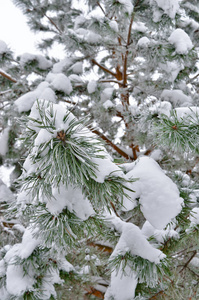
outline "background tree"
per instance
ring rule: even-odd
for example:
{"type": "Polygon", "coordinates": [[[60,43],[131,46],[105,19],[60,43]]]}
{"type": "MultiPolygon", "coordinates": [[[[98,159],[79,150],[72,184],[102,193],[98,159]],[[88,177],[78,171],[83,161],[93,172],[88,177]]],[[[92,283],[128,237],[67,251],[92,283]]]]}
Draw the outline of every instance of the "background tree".
{"type": "Polygon", "coordinates": [[[12,298],[12,274],[21,279],[13,297],[47,299],[55,296],[54,283],[61,283],[58,272],[61,268],[66,281],[64,293],[70,298],[73,285],[82,280],[81,296],[87,291],[87,297],[99,296],[108,299],[149,299],[155,297],[198,297],[197,253],[198,211],[197,195],[198,133],[198,47],[199,9],[197,1],[146,1],[138,0],[85,1],[84,5],[77,1],[15,1],[28,17],[30,27],[35,31],[45,33],[39,47],[47,57],[25,53],[16,59],[4,42],[0,42],[1,68],[1,121],[2,163],[15,165],[14,178],[19,176],[19,161],[23,166],[23,172],[20,178],[21,186],[20,192],[13,183],[12,190],[18,193],[17,200],[9,211],[9,221],[14,217],[24,226],[19,228],[24,232],[22,242],[17,245],[2,247],[2,277],[1,284],[5,299],[12,298]],[[67,55],[61,59],[52,58],[48,49],[61,44],[67,55]],[[105,286],[100,286],[89,288],[91,281],[102,280],[106,279],[105,286]],[[100,141],[104,139],[108,151],[120,166],[115,166],[100,141]],[[109,261],[103,250],[100,254],[100,264],[97,258],[99,247],[112,253],[109,261]],[[30,118],[24,120],[25,128],[18,124],[18,117],[30,114],[30,118]],[[74,200],[74,204],[63,202],[64,195],[74,200]],[[80,200],[88,210],[87,214],[81,211],[80,200]],[[108,269],[111,275],[110,283],[108,273],[104,276],[104,269],[108,269]],[[23,137],[24,143],[15,140],[17,136],[23,137]],[[172,270],[170,275],[164,275],[168,267],[172,270]],[[110,242],[109,247],[102,246],[106,240],[110,242]],[[195,286],[188,287],[185,282],[192,282],[195,286]],[[88,114],[90,121],[89,125],[84,119],[88,114]],[[65,261],[66,254],[68,259],[74,266],[65,261]],[[64,111],[66,106],[73,114],[64,111]],[[56,197],[60,207],[53,202],[56,197]],[[164,169],[165,175],[155,161],[164,169]],[[23,269],[28,273],[23,278],[23,269]],[[136,178],[140,179],[135,182],[131,181],[136,178]]]}

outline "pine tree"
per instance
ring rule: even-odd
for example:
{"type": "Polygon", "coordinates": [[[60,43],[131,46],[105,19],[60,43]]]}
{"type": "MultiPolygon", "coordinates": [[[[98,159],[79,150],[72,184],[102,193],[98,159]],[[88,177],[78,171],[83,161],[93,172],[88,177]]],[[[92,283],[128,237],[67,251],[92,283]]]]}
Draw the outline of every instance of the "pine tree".
{"type": "Polygon", "coordinates": [[[44,1],[14,0],[26,15],[31,29],[37,32],[43,32],[45,36],[39,46],[45,55],[24,54],[16,58],[4,42],[0,41],[2,98],[1,129],[1,149],[2,163],[15,166],[13,178],[18,178],[11,187],[17,198],[7,208],[6,198],[0,201],[5,205],[2,211],[5,216],[2,229],[14,237],[12,242],[5,238],[0,253],[0,289],[3,299],[87,299],[100,298],[120,300],[139,299],[185,299],[198,297],[198,226],[199,222],[198,195],[198,73],[198,51],[199,7],[197,1],[126,0],[88,1],[44,1]],[[66,56],[52,58],[49,48],[62,45],[66,56]],[[23,234],[22,239],[16,234],[15,229],[23,234]]]}

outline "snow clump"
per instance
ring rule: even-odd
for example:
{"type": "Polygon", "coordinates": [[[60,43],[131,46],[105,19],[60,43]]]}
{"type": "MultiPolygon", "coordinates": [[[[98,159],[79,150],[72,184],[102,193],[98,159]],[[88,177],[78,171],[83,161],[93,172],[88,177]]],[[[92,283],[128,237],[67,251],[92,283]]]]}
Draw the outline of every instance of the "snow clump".
{"type": "Polygon", "coordinates": [[[52,63],[43,56],[41,55],[36,55],[28,53],[25,53],[20,56],[20,63],[23,67],[24,66],[29,63],[30,63],[35,60],[36,62],[37,60],[38,66],[41,70],[45,70],[49,69],[52,65],[52,63]]]}
{"type": "Polygon", "coordinates": [[[167,176],[164,173],[156,161],[149,157],[141,157],[133,163],[127,164],[123,167],[127,167],[127,175],[130,178],[140,178],[132,184],[132,189],[136,192],[132,195],[134,199],[139,198],[139,202],[141,206],[141,210],[145,217],[151,224],[153,226],[158,229],[162,229],[177,216],[180,212],[182,208],[183,203],[183,199],[179,195],[179,191],[175,183],[167,176]]]}
{"type": "Polygon", "coordinates": [[[9,49],[7,45],[4,41],[0,40],[0,54],[3,54],[9,52],[9,49]]]}
{"type": "Polygon", "coordinates": [[[164,101],[168,101],[172,103],[174,107],[181,106],[190,106],[191,103],[192,105],[192,100],[190,96],[185,95],[181,90],[170,90],[164,89],[161,95],[161,97],[164,101]]]}
{"type": "Polygon", "coordinates": [[[183,30],[179,28],[175,30],[174,30],[170,36],[168,40],[173,46],[174,44],[175,49],[178,54],[187,54],[193,47],[193,45],[191,40],[187,33],[183,30]]]}
{"type": "Polygon", "coordinates": [[[122,4],[124,6],[124,10],[129,13],[129,16],[133,11],[134,7],[131,0],[118,0],[118,2],[122,4]]]}
{"type": "Polygon", "coordinates": [[[143,37],[139,39],[137,45],[137,46],[142,47],[146,47],[150,44],[150,40],[146,37],[143,37]]]}
{"type": "Polygon", "coordinates": [[[162,9],[166,15],[167,15],[172,19],[174,19],[178,10],[179,10],[179,0],[155,0],[158,6],[158,7],[162,9]]]}

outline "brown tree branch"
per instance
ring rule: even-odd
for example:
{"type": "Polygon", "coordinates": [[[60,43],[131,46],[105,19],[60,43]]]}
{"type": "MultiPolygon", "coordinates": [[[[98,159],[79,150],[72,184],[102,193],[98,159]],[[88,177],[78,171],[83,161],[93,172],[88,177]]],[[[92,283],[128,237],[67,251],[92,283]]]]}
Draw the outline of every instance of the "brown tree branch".
{"type": "Polygon", "coordinates": [[[97,4],[100,8],[105,16],[106,16],[106,14],[102,6],[99,2],[98,0],[97,3],[97,4]]]}
{"type": "Polygon", "coordinates": [[[134,159],[125,152],[113,143],[103,134],[96,129],[92,129],[90,128],[92,132],[99,136],[101,138],[109,145],[118,153],[125,158],[129,160],[133,160],[134,159]]]}
{"type": "Polygon", "coordinates": [[[16,79],[13,78],[8,74],[1,69],[0,70],[0,75],[1,75],[7,79],[15,83],[17,82],[16,79]]]}
{"type": "Polygon", "coordinates": [[[128,32],[126,47],[125,57],[124,58],[123,73],[123,84],[125,88],[127,84],[127,64],[128,56],[129,52],[128,47],[130,45],[131,41],[131,34],[132,26],[134,19],[134,14],[133,14],[130,21],[128,32]]]}
{"type": "Polygon", "coordinates": [[[197,252],[198,251],[194,250],[192,255],[191,256],[188,260],[183,267],[179,272],[180,273],[187,267],[190,262],[194,257],[197,253],[197,252]]]}
{"type": "Polygon", "coordinates": [[[111,71],[105,67],[99,64],[95,59],[91,59],[91,62],[96,65],[105,72],[111,75],[117,79],[117,74],[111,71]]]}
{"type": "Polygon", "coordinates": [[[53,20],[45,14],[44,15],[50,22],[58,31],[61,35],[62,32],[53,20]]]}
{"type": "MultiPolygon", "coordinates": [[[[50,22],[58,31],[61,35],[62,32],[58,26],[56,24],[50,17],[45,14],[47,13],[44,13],[43,16],[45,16],[50,22]]],[[[33,11],[37,11],[37,8],[33,7],[32,9],[27,9],[27,12],[32,13],[33,11]]]]}
{"type": "Polygon", "coordinates": [[[199,73],[197,74],[193,77],[188,80],[187,84],[192,82],[194,80],[199,76],[199,73]]]}

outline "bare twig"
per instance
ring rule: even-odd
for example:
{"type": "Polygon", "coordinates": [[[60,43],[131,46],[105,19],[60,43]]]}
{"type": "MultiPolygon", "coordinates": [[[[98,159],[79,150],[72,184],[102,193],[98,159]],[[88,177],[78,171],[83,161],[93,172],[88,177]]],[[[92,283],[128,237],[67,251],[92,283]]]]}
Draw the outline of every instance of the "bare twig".
{"type": "Polygon", "coordinates": [[[129,26],[127,41],[126,46],[126,51],[124,59],[123,72],[123,85],[126,86],[127,82],[127,61],[129,52],[128,49],[129,44],[130,46],[131,40],[131,34],[132,26],[134,18],[134,14],[131,18],[129,26]]]}
{"type": "Polygon", "coordinates": [[[199,76],[199,73],[197,74],[193,77],[188,80],[188,83],[190,83],[194,80],[199,76]]]}
{"type": "Polygon", "coordinates": [[[0,75],[1,75],[7,79],[15,83],[17,82],[17,80],[13,78],[8,74],[1,69],[0,70],[0,75]]]}
{"type": "Polygon", "coordinates": [[[133,160],[133,158],[127,154],[127,153],[122,150],[108,139],[106,136],[97,130],[95,129],[91,129],[93,133],[97,134],[97,135],[105,141],[106,141],[106,143],[112,147],[115,151],[125,158],[129,160],[133,160]]]}
{"type": "Polygon", "coordinates": [[[12,91],[10,88],[9,90],[2,91],[1,90],[0,95],[3,95],[7,93],[12,91]]]}
{"type": "Polygon", "coordinates": [[[102,6],[99,2],[98,0],[97,3],[97,4],[100,8],[105,16],[106,16],[106,14],[102,6]]]}
{"type": "Polygon", "coordinates": [[[56,24],[50,17],[45,14],[44,15],[50,22],[58,31],[61,35],[62,32],[56,24]]]}
{"type": "Polygon", "coordinates": [[[118,81],[110,79],[111,80],[108,79],[106,80],[99,80],[99,82],[105,83],[106,82],[110,82],[115,83],[120,85],[121,83],[122,82],[118,81]]]}
{"type": "Polygon", "coordinates": [[[164,295],[165,294],[163,290],[162,290],[158,292],[153,296],[149,298],[149,300],[153,300],[157,299],[157,296],[164,295]]]}
{"type": "Polygon", "coordinates": [[[194,250],[192,255],[191,256],[188,260],[183,267],[179,272],[180,273],[187,267],[190,262],[194,257],[197,253],[197,252],[198,251],[194,250]]]}
{"type": "Polygon", "coordinates": [[[99,64],[95,59],[91,59],[91,62],[96,65],[105,72],[112,75],[113,77],[117,78],[117,74],[111,71],[105,67],[99,64]]]}

